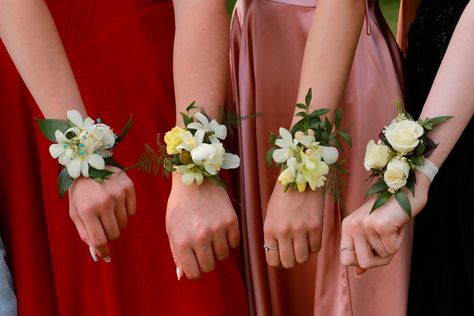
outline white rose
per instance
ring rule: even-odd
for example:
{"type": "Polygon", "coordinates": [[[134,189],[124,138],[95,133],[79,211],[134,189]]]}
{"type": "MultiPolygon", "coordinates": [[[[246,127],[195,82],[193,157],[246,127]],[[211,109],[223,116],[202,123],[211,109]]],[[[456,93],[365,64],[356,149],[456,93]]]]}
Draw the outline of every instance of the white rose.
{"type": "Polygon", "coordinates": [[[416,122],[409,120],[405,120],[390,124],[385,130],[385,135],[388,141],[393,148],[398,152],[406,154],[411,152],[417,147],[419,143],[419,139],[423,134],[423,128],[416,122]]]}
{"type": "Polygon", "coordinates": [[[191,151],[191,156],[194,162],[198,165],[202,165],[205,169],[210,175],[216,175],[221,168],[224,162],[225,149],[221,143],[214,143],[210,144],[202,143],[191,151]]]}
{"type": "Polygon", "coordinates": [[[395,193],[399,189],[406,185],[407,179],[409,175],[410,169],[409,164],[405,161],[398,159],[393,159],[387,164],[387,169],[384,174],[384,180],[388,187],[390,192],[395,193]]]}
{"type": "Polygon", "coordinates": [[[370,140],[366,147],[366,151],[364,161],[364,166],[368,172],[372,169],[381,169],[386,166],[388,162],[390,149],[388,146],[381,144],[375,144],[374,140],[370,140]]]}

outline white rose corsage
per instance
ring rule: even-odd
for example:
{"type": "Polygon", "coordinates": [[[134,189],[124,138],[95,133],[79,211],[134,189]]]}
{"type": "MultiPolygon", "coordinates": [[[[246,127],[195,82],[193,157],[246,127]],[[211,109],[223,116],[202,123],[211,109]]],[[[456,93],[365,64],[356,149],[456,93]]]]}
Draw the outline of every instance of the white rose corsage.
{"type": "Polygon", "coordinates": [[[74,180],[81,176],[88,177],[97,181],[102,182],[110,176],[113,172],[105,169],[106,164],[121,167],[116,161],[112,159],[112,149],[121,141],[128,131],[132,122],[130,118],[120,136],[117,136],[110,127],[102,123],[100,118],[95,121],[89,117],[83,119],[82,115],[77,110],[71,110],[67,112],[67,120],[51,119],[37,119],[41,131],[45,137],[54,142],[49,148],[49,152],[53,158],[58,159],[59,164],[65,167],[59,172],[58,179],[58,193],[62,198],[74,180]]]}
{"type": "Polygon", "coordinates": [[[434,127],[452,118],[451,116],[444,116],[415,121],[407,112],[401,112],[389,125],[385,127],[379,135],[380,139],[377,143],[371,139],[367,145],[364,161],[364,166],[366,170],[371,171],[370,179],[376,178],[378,180],[368,189],[367,196],[377,195],[371,210],[371,213],[386,203],[394,196],[399,204],[407,214],[411,217],[411,206],[407,194],[402,188],[406,186],[413,195],[415,194],[415,169],[422,170],[426,169],[432,173],[429,176],[431,181],[436,171],[432,168],[427,168],[433,164],[426,159],[437,146],[427,135],[434,127]]]}
{"type": "Polygon", "coordinates": [[[137,167],[142,171],[149,173],[157,174],[160,169],[167,175],[173,172],[181,174],[182,183],[186,185],[190,185],[194,182],[199,185],[203,183],[205,177],[209,178],[225,188],[225,185],[219,176],[219,172],[223,169],[234,169],[240,167],[240,159],[237,155],[226,152],[223,143],[227,136],[227,127],[218,123],[215,119],[210,119],[205,113],[195,112],[192,116],[190,112],[199,108],[193,102],[186,109],[186,113],[181,113],[185,127],[183,128],[176,126],[166,133],[164,137],[165,146],[161,142],[159,133],[157,136],[157,143],[159,151],[158,153],[149,145],[145,143],[145,153],[141,155],[138,162],[130,167],[137,167]]]}
{"type": "MultiPolygon", "coordinates": [[[[277,166],[282,166],[282,171],[278,178],[278,182],[284,186],[285,193],[290,187],[300,192],[305,192],[308,187],[314,191],[319,188],[325,186],[330,170],[329,164],[344,170],[338,163],[339,153],[342,149],[340,137],[351,146],[351,137],[346,131],[340,130],[342,115],[340,107],[335,111],[334,124],[327,117],[323,119],[322,116],[330,112],[330,109],[317,109],[310,113],[312,95],[312,91],[310,88],[305,99],[305,104],[300,103],[295,106],[302,110],[295,115],[302,118],[289,131],[284,128],[279,128],[279,137],[271,136],[271,142],[273,146],[267,153],[266,159],[269,164],[275,162],[277,166]]],[[[339,200],[339,192],[335,190],[337,200],[339,200]]]]}

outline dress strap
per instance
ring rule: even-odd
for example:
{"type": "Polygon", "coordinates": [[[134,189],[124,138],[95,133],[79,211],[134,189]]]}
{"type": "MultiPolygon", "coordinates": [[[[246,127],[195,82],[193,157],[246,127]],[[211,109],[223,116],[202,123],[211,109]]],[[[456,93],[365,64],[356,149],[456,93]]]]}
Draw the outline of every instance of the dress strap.
{"type": "Polygon", "coordinates": [[[371,25],[369,15],[369,1],[372,1],[370,0],[365,0],[365,15],[366,33],[369,37],[372,33],[371,32],[371,25]]]}

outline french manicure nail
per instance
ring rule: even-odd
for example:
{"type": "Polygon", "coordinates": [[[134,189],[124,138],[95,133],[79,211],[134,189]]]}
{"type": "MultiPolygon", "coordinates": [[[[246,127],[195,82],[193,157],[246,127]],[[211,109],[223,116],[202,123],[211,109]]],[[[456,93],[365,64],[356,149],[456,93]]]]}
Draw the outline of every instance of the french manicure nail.
{"type": "Polygon", "coordinates": [[[95,251],[94,247],[90,246],[89,249],[91,256],[94,262],[98,262],[98,258],[95,251]]]}
{"type": "Polygon", "coordinates": [[[180,267],[176,267],[176,271],[178,282],[183,276],[183,272],[181,268],[180,267]]]}
{"type": "Polygon", "coordinates": [[[104,257],[103,260],[107,263],[111,262],[111,258],[109,257],[104,257]]]}

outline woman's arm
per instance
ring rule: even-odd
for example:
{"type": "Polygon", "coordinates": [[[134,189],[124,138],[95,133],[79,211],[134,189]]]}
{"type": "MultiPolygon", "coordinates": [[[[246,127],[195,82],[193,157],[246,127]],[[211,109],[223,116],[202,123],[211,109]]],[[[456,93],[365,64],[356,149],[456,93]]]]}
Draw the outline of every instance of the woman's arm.
{"type": "MultiPolygon", "coordinates": [[[[439,167],[442,165],[474,114],[474,58],[474,44],[472,40],[474,27],[474,3],[469,3],[459,21],[420,116],[422,118],[450,115],[454,117],[431,131],[430,136],[438,146],[429,158],[439,167]]],[[[397,203],[391,201],[371,215],[368,214],[373,201],[370,201],[344,220],[341,244],[341,248],[354,248],[354,241],[356,252],[344,251],[340,254],[342,263],[348,265],[357,265],[366,269],[372,267],[388,264],[393,256],[399,249],[401,242],[401,229],[409,220],[397,203]],[[381,252],[387,256],[380,255],[379,250],[375,256],[371,250],[357,246],[368,242],[372,244],[371,240],[378,240],[381,245],[381,252]]],[[[426,203],[427,195],[430,183],[425,175],[417,173],[416,194],[414,198],[410,195],[414,215],[418,214],[423,208],[426,203]]]]}
{"type": "MultiPolygon", "coordinates": [[[[336,108],[342,99],[360,34],[364,17],[365,7],[365,0],[320,0],[316,9],[305,48],[297,100],[302,104],[309,88],[313,89],[313,108],[336,108]]],[[[322,221],[324,204],[324,190],[310,191],[303,193],[289,191],[284,194],[282,187],[277,183],[270,199],[264,224],[265,244],[272,246],[279,245],[279,251],[266,251],[267,264],[292,268],[296,262],[301,263],[307,261],[310,253],[319,251],[321,244],[322,221]]],[[[292,123],[296,123],[296,116],[292,123]]]]}
{"type": "MultiPolygon", "coordinates": [[[[176,102],[177,122],[181,125],[179,112],[184,112],[187,105],[194,100],[209,116],[217,118],[224,104],[228,77],[228,68],[229,28],[225,2],[221,0],[174,0],[176,27],[174,58],[174,75],[176,102]]],[[[212,271],[215,265],[214,256],[219,260],[223,260],[228,256],[229,248],[237,247],[239,240],[239,233],[237,217],[226,191],[207,179],[203,184],[187,186],[181,183],[180,175],[173,175],[173,183],[167,207],[167,231],[176,265],[181,268],[189,279],[197,279],[204,272],[212,271]]]]}
{"type": "MultiPolygon", "coordinates": [[[[28,88],[46,118],[64,118],[67,110],[75,109],[85,115],[86,111],[70,65],[52,17],[46,4],[41,0],[0,0],[0,37],[28,88]]],[[[82,239],[90,246],[95,247],[100,256],[105,258],[109,257],[107,238],[112,239],[119,238],[119,228],[124,228],[127,223],[127,211],[132,215],[135,211],[135,197],[133,184],[125,173],[115,175],[101,185],[90,179],[82,178],[75,181],[70,189],[70,215],[82,239]]]]}

